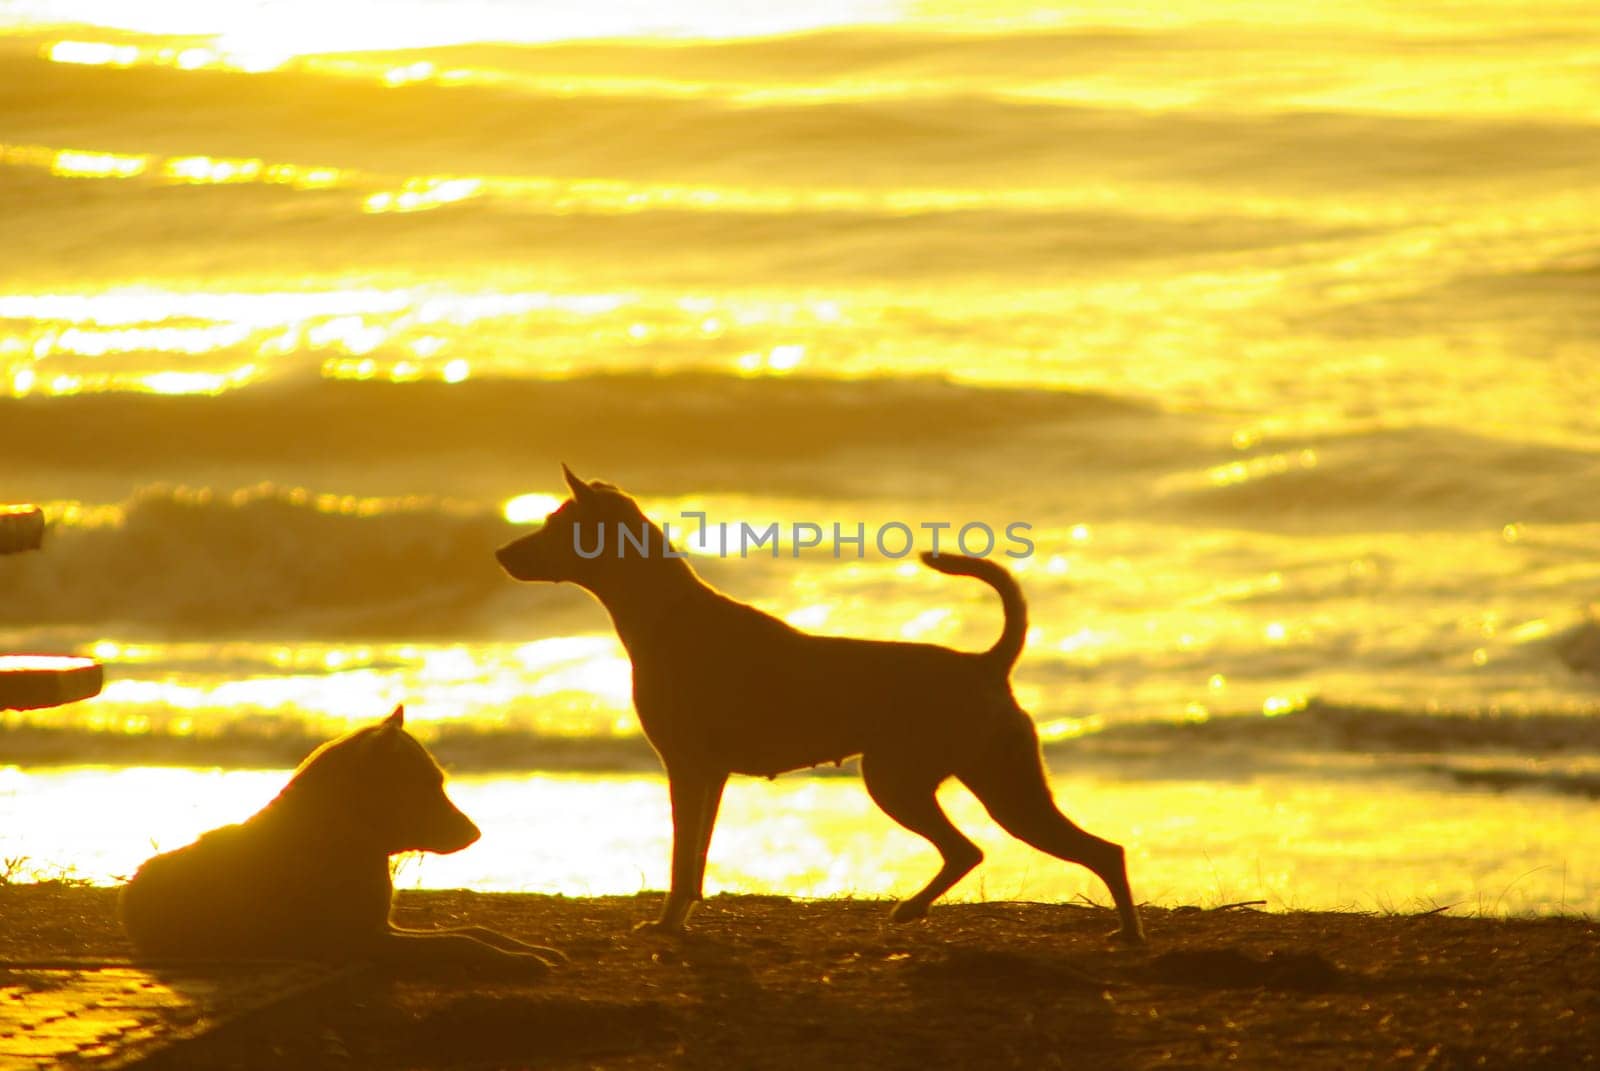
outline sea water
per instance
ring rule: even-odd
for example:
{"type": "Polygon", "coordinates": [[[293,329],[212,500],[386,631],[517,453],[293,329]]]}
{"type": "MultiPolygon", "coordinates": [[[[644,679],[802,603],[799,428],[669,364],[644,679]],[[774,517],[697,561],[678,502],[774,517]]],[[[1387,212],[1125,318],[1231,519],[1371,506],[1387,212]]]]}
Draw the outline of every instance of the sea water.
{"type": "MultiPolygon", "coordinates": [[[[1267,899],[1276,906],[1463,904],[1486,912],[1600,908],[1600,88],[1592,4],[1402,12],[1388,4],[319,4],[16,2],[0,6],[0,498],[45,505],[52,526],[42,552],[0,559],[0,650],[89,653],[107,667],[95,700],[49,711],[5,714],[0,855],[109,882],[153,847],[251,813],[316,741],[404,704],[487,835],[471,852],[410,865],[408,881],[541,891],[622,892],[662,887],[670,833],[664,786],[630,710],[628,663],[602,611],[575,588],[516,585],[490,552],[560,501],[560,461],[639,495],[713,584],[814,631],[982,648],[999,635],[998,601],[898,553],[902,525],[919,551],[967,526],[997,534],[1031,603],[1017,694],[1040,726],[1061,804],[1086,826],[1129,845],[1136,892],[1161,903],[1267,899]],[[777,554],[725,534],[779,527],[777,554]]],[[[849,776],[734,783],[712,851],[710,886],[799,896],[912,892],[936,867],[930,848],[884,819],[849,776]]],[[[1007,842],[953,785],[947,804],[991,859],[956,896],[1101,896],[1082,874],[1007,842]]]]}

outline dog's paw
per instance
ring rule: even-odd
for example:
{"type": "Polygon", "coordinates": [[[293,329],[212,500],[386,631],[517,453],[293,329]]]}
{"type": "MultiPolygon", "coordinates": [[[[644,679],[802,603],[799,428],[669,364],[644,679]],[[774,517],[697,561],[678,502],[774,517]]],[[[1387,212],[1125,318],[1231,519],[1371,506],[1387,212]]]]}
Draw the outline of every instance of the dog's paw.
{"type": "Polygon", "coordinates": [[[527,946],[527,950],[518,954],[522,958],[536,960],[551,969],[559,968],[570,963],[570,959],[563,953],[556,949],[539,946],[527,946]]]}
{"type": "Polygon", "coordinates": [[[569,957],[559,950],[551,947],[537,945],[521,941],[514,938],[508,938],[506,946],[502,946],[505,951],[515,954],[537,958],[553,966],[564,964],[570,962],[569,957]]]}
{"type": "Polygon", "coordinates": [[[1113,942],[1129,948],[1143,947],[1147,942],[1145,935],[1141,928],[1122,927],[1107,934],[1107,938],[1113,942]]]}
{"type": "Polygon", "coordinates": [[[684,925],[682,921],[675,922],[657,919],[644,921],[636,924],[633,928],[634,932],[644,934],[676,937],[684,935],[684,925]]]}
{"type": "Polygon", "coordinates": [[[928,913],[928,905],[914,900],[907,900],[896,905],[892,911],[890,918],[892,923],[901,924],[913,922],[925,919],[928,913]]]}

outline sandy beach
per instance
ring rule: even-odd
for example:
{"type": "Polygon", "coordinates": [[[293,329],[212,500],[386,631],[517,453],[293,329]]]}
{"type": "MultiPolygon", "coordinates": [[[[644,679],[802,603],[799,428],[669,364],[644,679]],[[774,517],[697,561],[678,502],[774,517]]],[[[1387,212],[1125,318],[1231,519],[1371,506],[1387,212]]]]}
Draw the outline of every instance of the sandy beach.
{"type": "MultiPolygon", "coordinates": [[[[939,905],[926,925],[889,929],[885,902],[720,896],[703,904],[684,939],[635,934],[632,924],[654,915],[659,894],[593,899],[439,891],[400,893],[395,918],[407,926],[482,924],[564,949],[572,963],[547,977],[363,976],[288,1007],[257,1015],[166,1054],[159,1066],[210,1068],[350,1067],[1093,1068],[1200,1067],[1582,1068],[1600,1063],[1600,924],[1581,918],[1511,919],[1320,913],[1273,914],[1242,908],[1147,910],[1148,948],[1126,950],[1105,941],[1112,913],[1084,904],[993,903],[939,905]]],[[[112,961],[130,954],[116,923],[114,889],[43,883],[0,887],[0,956],[11,963],[49,960],[112,961]]]]}

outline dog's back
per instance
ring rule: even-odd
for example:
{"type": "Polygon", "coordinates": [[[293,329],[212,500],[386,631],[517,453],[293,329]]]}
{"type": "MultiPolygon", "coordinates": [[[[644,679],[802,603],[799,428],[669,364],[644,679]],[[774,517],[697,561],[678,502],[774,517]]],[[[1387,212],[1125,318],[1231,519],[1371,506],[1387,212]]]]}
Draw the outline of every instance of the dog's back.
{"type": "Polygon", "coordinates": [[[384,722],[342,737],[314,751],[275,800],[246,822],[210,831],[193,844],[149,859],[122,891],[121,908],[126,931],[142,955],[161,958],[353,958],[366,954],[387,935],[392,888],[387,856],[406,850],[455,851],[477,840],[478,830],[444,795],[440,768],[401,726],[399,710],[384,722]]]}

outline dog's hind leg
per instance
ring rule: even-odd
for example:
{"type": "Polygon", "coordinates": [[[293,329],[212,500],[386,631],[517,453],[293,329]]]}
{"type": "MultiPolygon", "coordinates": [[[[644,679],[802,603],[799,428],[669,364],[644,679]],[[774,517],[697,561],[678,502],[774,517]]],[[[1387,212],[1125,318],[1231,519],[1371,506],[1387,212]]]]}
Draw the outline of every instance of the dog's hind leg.
{"type": "Polygon", "coordinates": [[[938,803],[935,791],[944,779],[880,754],[863,754],[861,762],[862,776],[870,796],[885,813],[907,829],[924,837],[938,849],[943,859],[942,868],[920,892],[896,905],[891,916],[893,922],[907,922],[925,917],[933,902],[983,860],[982,851],[952,824],[938,803]]]}
{"type": "Polygon", "coordinates": [[[1020,710],[1017,725],[1003,730],[978,759],[957,772],[957,776],[974,794],[1003,829],[1032,846],[1064,860],[1084,865],[1104,882],[1113,898],[1120,921],[1119,938],[1129,942],[1142,942],[1143,932],[1126,873],[1125,854],[1121,845],[1094,836],[1073,823],[1057,808],[1050,790],[1033,724],[1020,710]]]}
{"type": "Polygon", "coordinates": [[[708,774],[698,771],[688,773],[668,767],[668,775],[674,830],[670,889],[660,917],[652,923],[643,924],[640,928],[676,933],[682,930],[686,919],[694,904],[702,899],[703,881],[711,837],[727,778],[727,773],[708,774]]]}

